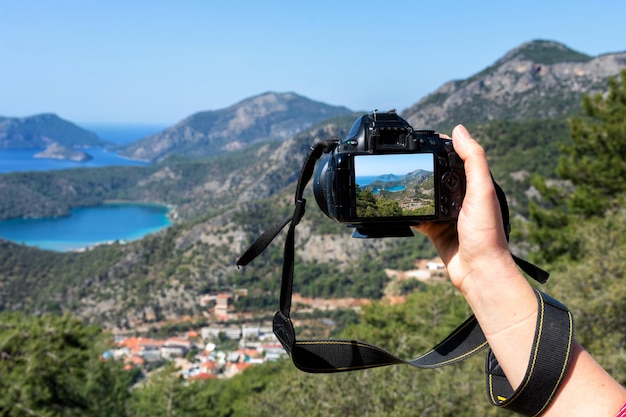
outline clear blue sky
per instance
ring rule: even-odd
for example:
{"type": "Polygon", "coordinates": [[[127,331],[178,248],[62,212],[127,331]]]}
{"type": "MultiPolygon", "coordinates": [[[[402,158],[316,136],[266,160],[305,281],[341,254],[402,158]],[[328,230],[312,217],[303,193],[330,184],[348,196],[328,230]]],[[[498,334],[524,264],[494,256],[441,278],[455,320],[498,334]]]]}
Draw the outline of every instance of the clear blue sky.
{"type": "Polygon", "coordinates": [[[292,91],[312,99],[357,110],[405,108],[450,80],[468,78],[527,40],[546,39],[559,41],[574,49],[590,55],[626,50],[626,1],[546,1],[388,1],[242,1],[44,0],[0,0],[0,115],[18,118],[48,111],[75,122],[174,123],[197,111],[221,109],[248,97],[268,91],[292,91]]]}
{"type": "Polygon", "coordinates": [[[411,154],[404,154],[368,155],[359,156],[355,158],[355,176],[368,176],[392,174],[402,176],[419,169],[434,172],[434,158],[432,154],[420,153],[415,153],[411,154]]]}

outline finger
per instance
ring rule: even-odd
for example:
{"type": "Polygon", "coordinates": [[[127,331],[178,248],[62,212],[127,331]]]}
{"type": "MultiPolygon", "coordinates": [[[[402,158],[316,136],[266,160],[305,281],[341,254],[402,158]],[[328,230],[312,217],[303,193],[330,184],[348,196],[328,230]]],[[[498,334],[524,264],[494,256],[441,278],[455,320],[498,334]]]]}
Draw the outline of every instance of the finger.
{"type": "Polygon", "coordinates": [[[471,136],[463,125],[458,125],[453,131],[452,137],[454,149],[464,162],[466,177],[466,192],[460,216],[471,218],[471,223],[464,223],[466,229],[472,233],[482,233],[486,230],[498,229],[498,239],[502,228],[502,220],[500,208],[488,163],[484,149],[471,136]]]}
{"type": "Polygon", "coordinates": [[[454,129],[452,135],[453,145],[456,152],[464,162],[468,192],[473,193],[480,193],[484,199],[493,193],[495,196],[495,189],[493,189],[490,170],[484,149],[471,136],[467,129],[462,125],[457,125],[454,129]]]}
{"type": "Polygon", "coordinates": [[[415,230],[428,237],[434,245],[443,261],[447,265],[451,258],[458,248],[458,242],[456,226],[456,221],[436,222],[423,222],[418,225],[412,226],[415,230]]]}
{"type": "Polygon", "coordinates": [[[453,145],[456,152],[465,163],[466,172],[469,169],[473,171],[477,175],[486,176],[490,176],[488,163],[484,149],[477,142],[463,125],[457,125],[452,132],[453,145]]]}

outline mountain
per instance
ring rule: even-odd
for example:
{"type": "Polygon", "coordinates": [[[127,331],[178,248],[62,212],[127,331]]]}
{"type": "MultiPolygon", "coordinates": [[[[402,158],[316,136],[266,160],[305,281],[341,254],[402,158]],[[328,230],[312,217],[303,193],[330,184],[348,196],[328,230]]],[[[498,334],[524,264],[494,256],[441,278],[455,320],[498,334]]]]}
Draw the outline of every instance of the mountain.
{"type": "Polygon", "coordinates": [[[347,108],[329,105],[311,100],[293,93],[282,93],[268,92],[241,101],[225,109],[195,113],[166,130],[131,144],[121,149],[119,153],[130,158],[151,161],[162,160],[172,154],[197,157],[213,155],[242,148],[250,144],[270,140],[284,140],[324,119],[351,113],[347,108]]]}
{"type": "Polygon", "coordinates": [[[52,143],[56,143],[62,146],[70,148],[77,147],[90,147],[111,145],[107,142],[102,140],[94,133],[86,130],[52,113],[47,113],[21,118],[0,117],[0,149],[45,148],[52,143]]]}
{"type": "Polygon", "coordinates": [[[415,179],[419,180],[423,180],[425,177],[432,176],[432,172],[430,171],[425,170],[421,169],[417,169],[403,176],[402,180],[405,181],[415,180],[415,179]]]}
{"type": "Polygon", "coordinates": [[[526,43],[510,51],[492,65],[467,79],[450,81],[402,112],[403,116],[416,128],[425,128],[448,132],[458,123],[476,123],[494,120],[523,120],[557,118],[581,112],[581,96],[606,89],[606,78],[618,75],[621,69],[626,68],[626,52],[614,53],[593,57],[577,52],[558,42],[538,40],[526,43]]]}
{"type": "Polygon", "coordinates": [[[376,177],[376,180],[379,180],[387,182],[393,181],[397,181],[401,179],[402,178],[398,176],[393,174],[383,174],[385,175],[380,175],[376,177]]]}

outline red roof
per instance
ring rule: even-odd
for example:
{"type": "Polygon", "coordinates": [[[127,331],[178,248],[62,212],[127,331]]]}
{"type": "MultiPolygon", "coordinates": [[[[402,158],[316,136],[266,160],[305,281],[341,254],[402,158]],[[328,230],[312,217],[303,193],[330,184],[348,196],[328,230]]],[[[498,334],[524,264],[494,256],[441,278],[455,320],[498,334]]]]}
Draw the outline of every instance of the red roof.
{"type": "Polygon", "coordinates": [[[213,379],[217,378],[215,375],[207,373],[200,373],[198,374],[197,374],[188,378],[188,380],[202,380],[213,379]]]}
{"type": "Polygon", "coordinates": [[[127,338],[120,342],[119,341],[119,345],[131,349],[135,347],[158,347],[162,346],[164,342],[160,340],[151,339],[147,338],[139,337],[130,337],[132,338],[127,338]]]}

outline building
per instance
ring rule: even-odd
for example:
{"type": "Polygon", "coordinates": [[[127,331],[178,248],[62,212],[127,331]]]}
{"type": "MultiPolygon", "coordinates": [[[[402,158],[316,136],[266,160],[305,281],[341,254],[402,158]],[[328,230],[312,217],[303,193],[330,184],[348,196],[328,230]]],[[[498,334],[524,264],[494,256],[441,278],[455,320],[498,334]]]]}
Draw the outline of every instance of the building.
{"type": "Polygon", "coordinates": [[[216,296],[216,304],[214,309],[214,313],[215,317],[219,320],[228,320],[229,317],[228,312],[231,306],[232,306],[233,296],[231,293],[221,293],[216,296]]]}

